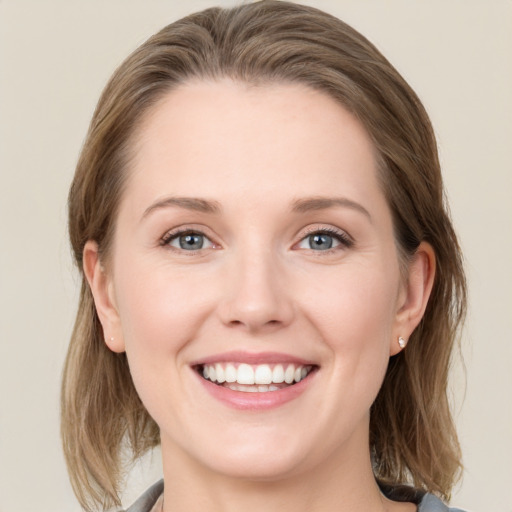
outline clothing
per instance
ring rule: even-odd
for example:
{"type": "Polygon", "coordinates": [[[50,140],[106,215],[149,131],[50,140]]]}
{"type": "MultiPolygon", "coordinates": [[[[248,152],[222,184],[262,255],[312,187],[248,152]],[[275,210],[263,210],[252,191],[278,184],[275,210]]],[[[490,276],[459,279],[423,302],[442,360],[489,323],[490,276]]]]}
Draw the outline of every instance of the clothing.
{"type": "MultiPolygon", "coordinates": [[[[146,491],[132,506],[128,508],[126,512],[158,512],[160,505],[159,501],[163,493],[163,480],[160,480],[146,491]]],[[[417,512],[465,512],[463,510],[448,507],[433,495],[428,493],[423,495],[420,499],[417,512]]]]}
{"type": "Polygon", "coordinates": [[[163,493],[164,483],[162,479],[149,488],[144,494],[140,496],[137,500],[132,506],[128,508],[126,512],[152,512],[153,507],[157,502],[163,493]]]}

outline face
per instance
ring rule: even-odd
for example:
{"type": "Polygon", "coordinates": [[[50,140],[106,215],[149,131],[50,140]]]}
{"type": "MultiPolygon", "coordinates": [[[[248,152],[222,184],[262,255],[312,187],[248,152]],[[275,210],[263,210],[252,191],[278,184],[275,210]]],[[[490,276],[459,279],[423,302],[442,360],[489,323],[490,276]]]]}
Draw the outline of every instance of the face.
{"type": "Polygon", "coordinates": [[[134,156],[120,209],[108,272],[102,270],[90,245],[88,260],[98,273],[91,280],[98,310],[111,350],[127,352],[134,383],[146,407],[161,429],[163,460],[180,460],[217,473],[255,478],[273,478],[307,471],[331,461],[346,464],[368,454],[369,410],[383,380],[390,355],[399,350],[396,338],[409,335],[408,290],[401,279],[390,212],[378,183],[372,143],[361,125],[343,108],[326,95],[298,85],[249,86],[228,81],[189,83],[170,93],[148,115],[137,133],[134,156]]]}

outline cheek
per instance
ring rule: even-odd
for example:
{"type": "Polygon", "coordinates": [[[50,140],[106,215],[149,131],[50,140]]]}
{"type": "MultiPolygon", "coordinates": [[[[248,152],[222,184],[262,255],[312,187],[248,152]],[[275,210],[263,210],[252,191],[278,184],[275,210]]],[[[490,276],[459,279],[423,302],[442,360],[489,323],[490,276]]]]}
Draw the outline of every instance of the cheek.
{"type": "Polygon", "coordinates": [[[392,267],[388,270],[368,265],[343,268],[338,272],[331,274],[328,279],[312,281],[308,284],[309,293],[303,293],[307,301],[311,319],[315,319],[324,326],[326,332],[336,345],[349,346],[355,343],[355,339],[359,340],[353,348],[361,348],[367,344],[373,344],[379,342],[384,337],[389,337],[395,317],[399,275],[392,267]],[[321,282],[326,283],[322,287],[321,282]]]}
{"type": "Polygon", "coordinates": [[[174,408],[162,407],[170,398],[175,400],[186,393],[186,389],[182,388],[180,376],[189,369],[183,362],[182,351],[189,341],[194,338],[204,310],[197,303],[197,294],[191,293],[188,281],[172,275],[163,266],[153,265],[148,270],[148,262],[141,262],[133,261],[119,261],[116,268],[115,293],[130,371],[136,389],[147,410],[159,425],[168,422],[177,425],[179,407],[174,408]]]}
{"type": "Polygon", "coordinates": [[[333,277],[327,291],[309,294],[308,304],[309,318],[316,326],[331,353],[333,364],[333,371],[346,379],[346,383],[356,392],[368,392],[376,395],[383,379],[389,360],[390,343],[393,333],[398,287],[398,272],[361,267],[359,272],[352,268],[350,272],[345,272],[333,277]]]}
{"type": "Polygon", "coordinates": [[[198,303],[197,294],[192,293],[188,281],[178,275],[170,276],[168,270],[163,267],[154,266],[148,270],[145,264],[132,264],[118,265],[119,272],[116,277],[116,297],[127,354],[134,363],[149,370],[153,367],[157,368],[164,364],[180,363],[176,356],[187,342],[194,337],[204,311],[198,303]]]}

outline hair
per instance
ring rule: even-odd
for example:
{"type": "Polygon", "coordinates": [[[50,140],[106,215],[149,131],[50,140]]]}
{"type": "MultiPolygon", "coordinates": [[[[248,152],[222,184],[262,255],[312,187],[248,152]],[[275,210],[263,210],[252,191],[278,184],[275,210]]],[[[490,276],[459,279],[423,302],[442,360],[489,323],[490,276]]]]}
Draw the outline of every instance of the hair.
{"type": "Polygon", "coordinates": [[[375,476],[382,485],[408,484],[447,499],[461,469],[460,450],[449,406],[447,385],[450,362],[466,310],[466,287],[461,254],[445,200],[435,137],[427,114],[415,93],[395,69],[367,39],[339,19],[314,8],[275,0],[265,0],[228,9],[211,8],[174,22],[150,38],[123,62],[105,87],[91,122],[69,194],[69,233],[75,260],[82,277],[79,306],[63,374],[61,424],[64,452],[74,490],[84,510],[120,505],[119,493],[128,453],[133,461],[159,443],[159,430],[135,392],[125,354],[109,351],[82,268],[83,247],[89,239],[97,242],[102,260],[107,260],[115,229],[117,212],[126,180],[130,153],[137,128],[148,111],[177,86],[196,79],[213,80],[225,78],[252,84],[298,83],[325,93],[346,107],[364,126],[375,146],[381,185],[391,211],[400,261],[410,258],[423,240],[433,247],[436,257],[436,273],[432,292],[424,317],[410,338],[407,349],[392,357],[382,386],[370,413],[370,440],[375,476]]]}

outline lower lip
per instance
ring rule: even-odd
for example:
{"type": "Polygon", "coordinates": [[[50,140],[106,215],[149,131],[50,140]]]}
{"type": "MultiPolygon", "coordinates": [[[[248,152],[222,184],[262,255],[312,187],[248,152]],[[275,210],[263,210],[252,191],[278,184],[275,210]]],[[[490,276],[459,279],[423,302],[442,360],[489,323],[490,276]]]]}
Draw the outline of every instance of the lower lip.
{"type": "Polygon", "coordinates": [[[232,390],[226,387],[215,384],[210,381],[205,379],[195,372],[205,389],[215,398],[229,407],[241,410],[265,410],[279,407],[293,400],[303,393],[311,383],[316,371],[312,371],[306,378],[295,384],[275,391],[261,392],[245,392],[232,390]]]}

